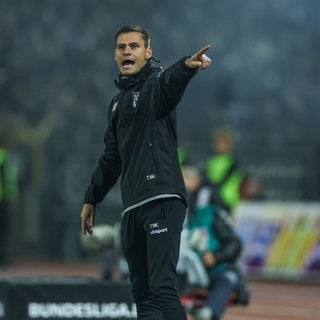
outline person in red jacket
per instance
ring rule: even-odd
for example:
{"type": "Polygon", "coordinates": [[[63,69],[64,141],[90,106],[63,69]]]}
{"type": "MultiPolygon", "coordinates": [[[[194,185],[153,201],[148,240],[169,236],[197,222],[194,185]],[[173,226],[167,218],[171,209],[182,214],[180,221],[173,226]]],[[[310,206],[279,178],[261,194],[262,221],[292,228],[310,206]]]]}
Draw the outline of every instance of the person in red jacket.
{"type": "Polygon", "coordinates": [[[117,85],[120,91],[111,101],[108,113],[108,124],[105,135],[105,150],[99,160],[84,198],[84,203],[81,213],[81,226],[84,234],[93,232],[97,204],[102,201],[121,175],[121,191],[123,206],[123,214],[121,229],[122,249],[128,264],[133,295],[137,308],[138,319],[172,319],[177,320],[186,319],[186,315],[180,301],[176,286],[177,278],[176,267],[179,256],[180,238],[186,212],[187,198],[178,158],[176,124],[176,108],[189,82],[199,69],[205,69],[212,63],[205,53],[210,48],[208,44],[194,54],[183,58],[164,71],[153,63],[149,36],[147,31],[139,26],[131,25],[122,27],[116,34],[114,57],[120,71],[117,85]]]}

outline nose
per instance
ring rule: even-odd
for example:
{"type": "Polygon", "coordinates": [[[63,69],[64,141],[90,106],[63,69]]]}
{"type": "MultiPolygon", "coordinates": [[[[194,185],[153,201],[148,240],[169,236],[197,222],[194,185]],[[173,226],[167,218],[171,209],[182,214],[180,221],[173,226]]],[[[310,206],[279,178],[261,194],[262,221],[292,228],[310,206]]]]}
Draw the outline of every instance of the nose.
{"type": "Polygon", "coordinates": [[[123,53],[127,55],[131,53],[131,49],[129,45],[126,45],[123,51],[123,53]]]}

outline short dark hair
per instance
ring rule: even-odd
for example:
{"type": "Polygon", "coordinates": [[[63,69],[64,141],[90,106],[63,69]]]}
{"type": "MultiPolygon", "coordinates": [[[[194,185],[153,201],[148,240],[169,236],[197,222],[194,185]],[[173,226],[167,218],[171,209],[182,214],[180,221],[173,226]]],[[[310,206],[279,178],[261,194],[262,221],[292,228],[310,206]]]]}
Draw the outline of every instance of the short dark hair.
{"type": "Polygon", "coordinates": [[[148,48],[150,45],[150,37],[148,33],[145,29],[140,26],[136,25],[129,25],[121,27],[116,33],[115,36],[115,41],[117,41],[118,36],[123,33],[137,32],[141,33],[145,43],[145,47],[148,48]]]}

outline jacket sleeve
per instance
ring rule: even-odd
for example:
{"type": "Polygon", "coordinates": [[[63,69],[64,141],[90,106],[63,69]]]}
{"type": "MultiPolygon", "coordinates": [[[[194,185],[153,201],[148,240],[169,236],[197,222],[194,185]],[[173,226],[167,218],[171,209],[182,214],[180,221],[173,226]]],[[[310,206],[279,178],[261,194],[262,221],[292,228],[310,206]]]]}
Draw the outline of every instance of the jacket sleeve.
{"type": "Polygon", "coordinates": [[[223,262],[233,262],[237,261],[241,254],[242,250],[242,243],[234,228],[231,220],[227,213],[223,210],[219,210],[216,214],[213,228],[218,237],[221,242],[221,247],[217,250],[214,253],[218,263],[223,262]]]}
{"type": "Polygon", "coordinates": [[[155,111],[158,118],[165,116],[175,109],[175,108],[180,101],[190,80],[197,73],[198,69],[192,69],[188,68],[185,64],[186,57],[184,57],[166,70],[160,74],[157,84],[155,97],[156,101],[155,106],[156,110],[155,111]]]}
{"type": "Polygon", "coordinates": [[[105,148],[103,153],[98,160],[98,164],[93,174],[91,179],[91,183],[86,191],[84,199],[84,203],[96,205],[103,200],[106,195],[115,184],[120,176],[121,170],[121,160],[118,152],[115,135],[112,129],[111,123],[110,122],[106,131],[104,140],[105,148]]]}

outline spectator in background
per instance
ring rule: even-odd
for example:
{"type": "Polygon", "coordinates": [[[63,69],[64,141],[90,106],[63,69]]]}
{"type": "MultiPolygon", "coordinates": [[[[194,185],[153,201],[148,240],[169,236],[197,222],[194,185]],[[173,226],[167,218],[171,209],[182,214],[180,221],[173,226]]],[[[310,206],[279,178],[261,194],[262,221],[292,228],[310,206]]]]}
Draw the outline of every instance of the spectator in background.
{"type": "Polygon", "coordinates": [[[8,262],[7,253],[8,231],[9,227],[11,203],[17,199],[18,195],[18,191],[17,170],[15,165],[7,148],[7,141],[5,135],[0,133],[0,265],[6,265],[8,262]]]}
{"type": "Polygon", "coordinates": [[[195,315],[196,320],[217,320],[221,319],[232,296],[234,300],[233,303],[247,305],[249,302],[249,291],[246,284],[246,280],[242,271],[238,264],[242,249],[242,243],[234,228],[228,213],[215,203],[213,191],[208,184],[203,185],[199,171],[195,167],[187,166],[183,166],[182,170],[191,205],[188,211],[186,226],[189,232],[188,239],[188,244],[197,254],[201,260],[209,278],[209,285],[204,289],[208,289],[208,294],[205,300],[204,305],[195,315]]]}
{"type": "Polygon", "coordinates": [[[260,196],[260,192],[258,184],[252,179],[248,175],[240,165],[233,153],[234,141],[234,137],[232,131],[227,129],[221,129],[213,133],[212,140],[212,146],[215,153],[207,160],[206,169],[206,173],[208,180],[216,186],[219,191],[223,206],[225,210],[232,214],[235,207],[240,201],[242,199],[252,199],[260,196]]]}

